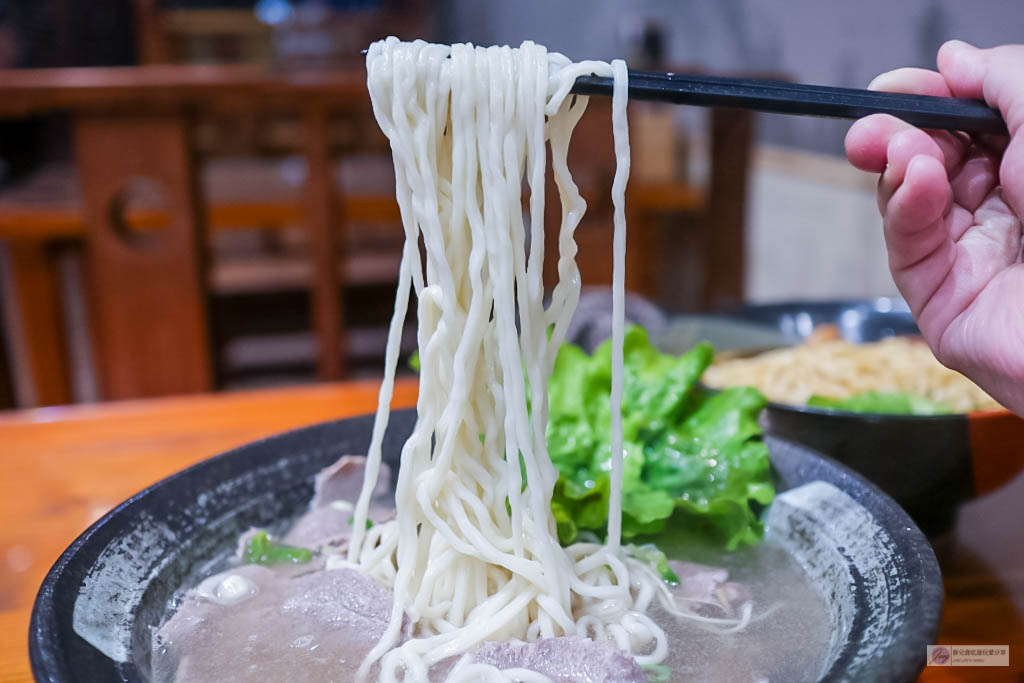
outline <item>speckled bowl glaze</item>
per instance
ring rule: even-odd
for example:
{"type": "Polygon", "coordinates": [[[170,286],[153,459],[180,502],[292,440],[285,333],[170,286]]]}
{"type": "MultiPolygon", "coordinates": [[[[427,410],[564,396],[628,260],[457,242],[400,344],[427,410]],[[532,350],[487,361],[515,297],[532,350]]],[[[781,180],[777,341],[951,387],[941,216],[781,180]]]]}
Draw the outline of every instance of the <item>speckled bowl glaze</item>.
{"type": "MultiPolygon", "coordinates": [[[[151,630],[163,618],[168,600],[179,586],[198,580],[207,563],[234,543],[238,534],[251,526],[264,526],[301,514],[312,495],[314,474],[344,454],[366,452],[373,417],[367,416],[308,427],[256,442],[210,459],[163,480],[119,505],[87,530],[64,552],[45,578],[34,605],[29,636],[31,665],[36,680],[62,683],[148,680],[151,630]]],[[[796,558],[826,601],[833,628],[821,675],[822,680],[911,681],[924,665],[927,644],[934,642],[941,614],[942,587],[939,569],[930,545],[908,516],[885,494],[854,472],[801,446],[771,438],[768,442],[780,494],[766,513],[766,530],[796,558]]],[[[385,457],[393,463],[415,420],[413,412],[395,413],[384,446],[385,457]]]]}

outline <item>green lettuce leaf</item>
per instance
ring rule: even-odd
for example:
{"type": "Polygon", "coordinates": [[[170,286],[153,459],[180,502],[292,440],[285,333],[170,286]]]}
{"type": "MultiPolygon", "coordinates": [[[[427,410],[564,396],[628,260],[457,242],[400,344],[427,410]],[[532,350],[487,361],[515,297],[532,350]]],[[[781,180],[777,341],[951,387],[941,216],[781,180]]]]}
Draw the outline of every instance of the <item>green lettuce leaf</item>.
{"type": "Polygon", "coordinates": [[[845,399],[834,398],[815,394],[808,399],[807,406],[820,407],[859,413],[927,415],[946,414],[956,412],[944,404],[924,397],[902,392],[881,392],[870,390],[855,394],[845,399]]]}
{"type": "MultiPolygon", "coordinates": [[[[700,387],[699,379],[714,357],[711,346],[703,342],[681,357],[663,354],[652,346],[643,328],[631,326],[626,331],[624,348],[625,374],[623,403],[624,447],[622,532],[625,538],[661,533],[668,526],[686,525],[707,540],[731,549],[742,543],[757,543],[763,534],[758,512],[774,498],[768,454],[757,419],[766,399],[753,388],[731,388],[714,394],[700,387]]],[[[553,463],[559,472],[552,505],[561,543],[570,543],[582,529],[605,535],[610,484],[610,424],[611,344],[607,341],[590,356],[572,344],[562,345],[549,384],[548,448],[553,463]]]]}

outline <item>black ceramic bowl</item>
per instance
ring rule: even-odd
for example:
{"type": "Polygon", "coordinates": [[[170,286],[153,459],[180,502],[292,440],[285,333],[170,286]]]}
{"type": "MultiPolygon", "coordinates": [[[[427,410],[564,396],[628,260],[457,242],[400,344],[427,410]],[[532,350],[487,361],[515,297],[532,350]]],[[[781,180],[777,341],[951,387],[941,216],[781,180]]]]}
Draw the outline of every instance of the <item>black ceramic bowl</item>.
{"type": "MultiPolygon", "coordinates": [[[[68,683],[147,680],[151,629],[162,621],[169,598],[179,586],[197,582],[207,562],[233,545],[238,534],[253,525],[263,526],[303,513],[312,493],[314,474],[344,454],[365,452],[373,420],[369,416],[308,427],[253,443],[195,465],[156,484],[121,504],[84,532],[60,557],[44,580],[33,609],[29,640],[32,669],[37,681],[68,683]]],[[[801,447],[772,438],[768,441],[780,494],[766,513],[766,530],[802,564],[829,606],[832,640],[822,678],[826,680],[913,680],[924,664],[926,645],[935,641],[941,610],[942,588],[939,570],[930,545],[904,512],[884,493],[843,466],[801,447]]],[[[385,459],[393,463],[414,422],[413,412],[394,413],[384,446],[385,459]]]]}
{"type": "MultiPolygon", "coordinates": [[[[867,477],[898,502],[930,537],[950,529],[959,504],[972,497],[991,491],[1010,481],[1024,466],[1024,420],[1005,410],[964,414],[925,416],[864,414],[772,402],[767,406],[762,419],[766,432],[826,454],[867,477]]],[[[749,305],[723,312],[716,317],[752,326],[741,333],[734,332],[717,348],[740,349],[742,336],[754,341],[749,344],[754,350],[773,345],[799,343],[821,324],[836,324],[843,338],[853,343],[871,342],[892,335],[918,335],[918,329],[904,300],[884,298],[831,301],[796,301],[759,305],[749,305]]],[[[691,344],[670,327],[659,345],[676,352],[691,344]]],[[[717,330],[704,324],[703,328],[717,335],[717,330]]],[[[690,329],[687,338],[698,333],[690,329]]]]}

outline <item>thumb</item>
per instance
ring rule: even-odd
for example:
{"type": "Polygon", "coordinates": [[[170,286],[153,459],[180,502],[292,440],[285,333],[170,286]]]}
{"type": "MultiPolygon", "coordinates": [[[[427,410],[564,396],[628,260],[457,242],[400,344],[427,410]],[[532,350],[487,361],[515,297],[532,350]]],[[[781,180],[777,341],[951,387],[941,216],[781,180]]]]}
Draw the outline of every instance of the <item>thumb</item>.
{"type": "Polygon", "coordinates": [[[961,41],[949,41],[940,48],[937,59],[939,71],[948,83],[952,95],[956,97],[982,99],[1000,111],[1006,122],[1010,135],[1010,141],[1004,152],[1000,168],[1000,181],[1003,197],[1019,218],[1024,216],[1024,45],[1008,45],[987,49],[980,49],[961,41]]]}
{"type": "Polygon", "coordinates": [[[937,62],[939,71],[945,79],[953,97],[982,99],[1002,113],[1012,136],[1019,132],[1024,124],[1024,45],[1006,45],[988,49],[980,49],[962,41],[952,40],[943,44],[938,53],[937,62]]]}

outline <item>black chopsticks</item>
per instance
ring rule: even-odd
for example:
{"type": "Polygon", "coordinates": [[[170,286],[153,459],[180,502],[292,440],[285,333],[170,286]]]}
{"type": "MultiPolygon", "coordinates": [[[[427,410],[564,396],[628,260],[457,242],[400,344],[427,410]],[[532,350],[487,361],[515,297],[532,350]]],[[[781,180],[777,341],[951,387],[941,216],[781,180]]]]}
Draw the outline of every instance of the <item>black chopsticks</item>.
{"type": "MultiPolygon", "coordinates": [[[[772,80],[717,77],[631,70],[629,74],[629,98],[701,106],[734,107],[766,112],[850,119],[860,118],[875,113],[888,113],[918,127],[982,133],[1007,134],[1006,125],[999,113],[978,100],[948,98],[880,92],[865,90],[801,84],[772,80]]],[[[612,78],[585,76],[578,78],[571,92],[582,95],[612,95],[612,78]]]]}
{"type": "MultiPolygon", "coordinates": [[[[1007,134],[1006,124],[999,112],[979,100],[936,97],[794,83],[779,80],[724,77],[629,70],[629,97],[633,99],[711,107],[735,107],[764,112],[846,119],[857,119],[876,113],[887,113],[918,127],[962,131],[973,133],[1007,134]]],[[[571,92],[582,95],[612,95],[612,78],[584,75],[578,78],[571,92]]]]}

